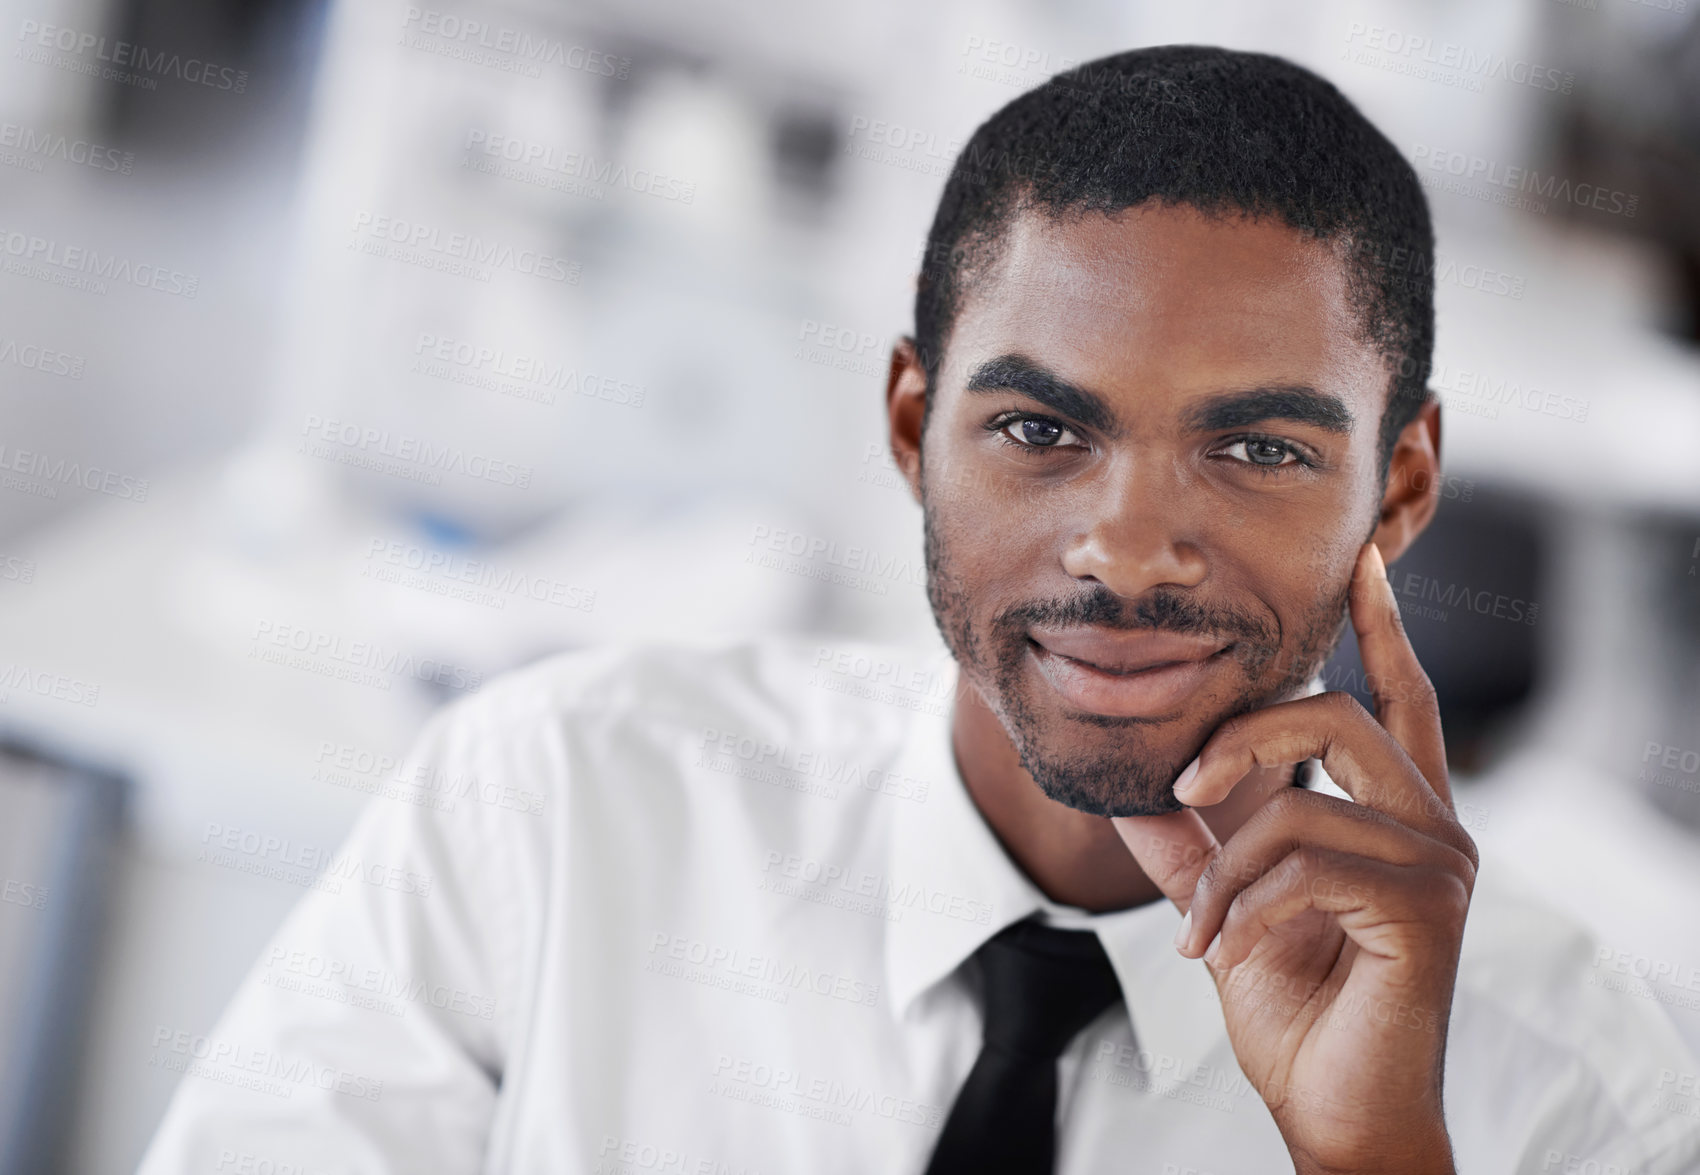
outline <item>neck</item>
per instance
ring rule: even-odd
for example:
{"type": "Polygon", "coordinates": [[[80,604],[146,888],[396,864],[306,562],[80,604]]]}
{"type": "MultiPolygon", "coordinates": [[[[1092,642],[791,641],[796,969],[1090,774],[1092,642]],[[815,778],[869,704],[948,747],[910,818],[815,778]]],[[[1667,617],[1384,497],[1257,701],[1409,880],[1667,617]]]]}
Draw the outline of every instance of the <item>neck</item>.
{"type": "MultiPolygon", "coordinates": [[[[1051,901],[1099,913],[1146,904],[1161,897],[1161,892],[1137,864],[1108,818],[1085,813],[1050,799],[1021,764],[1008,734],[976,689],[958,689],[952,723],[952,740],[957,765],[971,798],[1015,864],[1051,901]]],[[[1220,841],[1225,841],[1276,788],[1291,783],[1292,765],[1273,768],[1256,768],[1225,802],[1198,811],[1220,841]]]]}

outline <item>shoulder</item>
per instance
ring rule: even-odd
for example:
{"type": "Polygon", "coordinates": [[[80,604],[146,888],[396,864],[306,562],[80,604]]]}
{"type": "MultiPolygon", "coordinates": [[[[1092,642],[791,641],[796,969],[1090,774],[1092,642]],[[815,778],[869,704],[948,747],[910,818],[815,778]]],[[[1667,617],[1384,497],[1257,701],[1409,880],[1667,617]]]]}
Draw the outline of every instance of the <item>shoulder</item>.
{"type": "Polygon", "coordinates": [[[680,754],[712,750],[758,760],[784,760],[858,747],[872,754],[898,746],[917,714],[946,714],[955,684],[954,665],[943,652],[833,639],[776,638],[699,647],[627,645],[559,653],[494,678],[476,692],[445,707],[432,719],[420,741],[420,753],[452,757],[487,771],[523,775],[547,790],[589,784],[604,771],[645,762],[653,769],[641,773],[650,780],[672,773],[654,768],[681,764],[680,754]]]}
{"type": "Polygon", "coordinates": [[[629,644],[560,652],[500,675],[445,709],[461,724],[515,727],[556,716],[636,716],[647,720],[696,719],[706,712],[736,713],[749,719],[805,724],[815,718],[845,711],[845,699],[888,703],[886,709],[915,709],[894,695],[947,696],[954,667],[937,651],[830,638],[772,638],[702,646],[629,644]]]}
{"type": "Polygon", "coordinates": [[[1504,1014],[1560,1043],[1608,1064],[1621,1056],[1628,1041],[1600,1035],[1602,1026],[1633,1033],[1651,1031],[1662,1040],[1677,1044],[1677,1032],[1651,991],[1637,991],[1636,986],[1612,982],[1613,952],[1601,946],[1591,931],[1543,897],[1531,882],[1499,861],[1484,864],[1472,902],[1460,962],[1458,989],[1501,1008],[1504,1014]]]}
{"type": "Polygon", "coordinates": [[[1448,1047],[1448,1107],[1464,1105],[1504,1142],[1522,1141],[1529,1147],[1636,1170],[1663,1171],[1656,1159],[1678,1151],[1700,1154],[1700,1123],[1671,1102],[1666,1085],[1696,1071],[1696,1060],[1661,1002],[1661,992],[1614,974],[1615,957],[1580,923],[1545,900],[1530,883],[1497,861],[1484,865],[1473,898],[1460,961],[1448,1047]]]}

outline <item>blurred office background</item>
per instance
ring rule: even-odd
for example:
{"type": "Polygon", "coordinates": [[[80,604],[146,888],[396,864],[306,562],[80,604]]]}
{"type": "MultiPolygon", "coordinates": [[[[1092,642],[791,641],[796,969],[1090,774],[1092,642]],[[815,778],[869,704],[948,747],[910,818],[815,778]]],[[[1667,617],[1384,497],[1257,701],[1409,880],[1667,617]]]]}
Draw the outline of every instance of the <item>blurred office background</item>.
{"type": "MultiPolygon", "coordinates": [[[[789,4],[752,0],[465,4],[458,0],[0,0],[0,897],[0,1162],[9,1171],[129,1171],[179,1078],[152,1062],[158,1032],[205,1033],[302,886],[278,861],[329,853],[433,707],[550,650],[620,639],[708,640],[763,631],[934,643],[919,576],[919,518],[882,448],[882,383],[890,340],[906,329],[923,238],[952,156],[980,119],[1071,63],[1137,45],[1194,40],[1281,53],[1325,73],[1386,131],[1428,183],[1439,236],[1437,386],[1446,405],[1440,521],[1394,572],[1411,634],[1442,692],[1464,818],[1491,861],[1514,865],[1596,930],[1624,999],[1657,999],[1700,1048],[1700,36],[1688,0],[1076,2],[789,4]],[[266,845],[244,870],[203,853],[229,830],[266,845]]],[[[1330,667],[1330,684],[1353,686],[1354,649],[1330,667]]]]}

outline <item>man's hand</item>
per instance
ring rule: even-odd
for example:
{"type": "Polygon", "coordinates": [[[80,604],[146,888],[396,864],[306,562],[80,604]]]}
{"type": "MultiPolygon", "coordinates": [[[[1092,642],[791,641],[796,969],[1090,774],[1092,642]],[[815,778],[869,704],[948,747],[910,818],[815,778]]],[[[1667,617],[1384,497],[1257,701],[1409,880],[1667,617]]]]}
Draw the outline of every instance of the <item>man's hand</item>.
{"type": "Polygon", "coordinates": [[[1376,716],[1345,693],[1328,693],[1252,711],[1222,724],[1175,786],[1188,810],[1164,816],[1112,818],[1140,866],[1185,915],[1176,947],[1187,957],[1201,956],[1216,982],[1232,1047],[1249,1081],[1269,1107],[1299,1171],[1452,1172],[1442,1110],[1442,1080],[1448,1020],[1462,936],[1478,858],[1475,846],[1454,815],[1435,694],[1407,639],[1378,548],[1368,543],[1360,552],[1348,598],[1376,716]],[[1223,800],[1252,767],[1296,763],[1314,756],[1354,801],[1283,787],[1222,845],[1194,810],[1223,800]]]}

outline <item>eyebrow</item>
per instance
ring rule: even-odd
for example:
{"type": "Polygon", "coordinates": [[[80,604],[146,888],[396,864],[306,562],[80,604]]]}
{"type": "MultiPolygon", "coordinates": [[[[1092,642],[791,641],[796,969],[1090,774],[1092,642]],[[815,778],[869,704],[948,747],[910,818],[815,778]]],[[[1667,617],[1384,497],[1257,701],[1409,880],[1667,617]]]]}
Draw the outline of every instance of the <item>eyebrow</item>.
{"type": "Polygon", "coordinates": [[[965,384],[965,391],[976,393],[1016,392],[1039,402],[1078,423],[1110,435],[1119,431],[1115,416],[1105,401],[1096,394],[1074,384],[1019,354],[1006,354],[984,361],[972,370],[965,384]]]}
{"type": "Polygon", "coordinates": [[[1332,434],[1349,435],[1355,418],[1338,397],[1301,385],[1258,388],[1219,395],[1187,411],[1185,425],[1193,431],[1204,432],[1237,428],[1272,420],[1284,420],[1313,426],[1332,434]]]}
{"type": "MultiPolygon", "coordinates": [[[[1188,411],[1183,422],[1190,431],[1205,432],[1239,428],[1266,421],[1281,420],[1310,425],[1332,434],[1349,435],[1356,420],[1340,398],[1304,385],[1277,385],[1219,394],[1188,411]]],[[[1022,355],[1012,353],[991,358],[974,368],[965,384],[965,391],[979,393],[1013,391],[1035,400],[1081,424],[1112,436],[1120,430],[1115,414],[1102,397],[1067,380],[1022,355]]]]}

